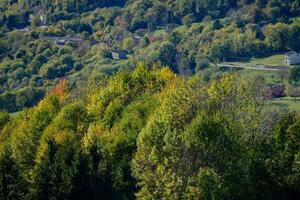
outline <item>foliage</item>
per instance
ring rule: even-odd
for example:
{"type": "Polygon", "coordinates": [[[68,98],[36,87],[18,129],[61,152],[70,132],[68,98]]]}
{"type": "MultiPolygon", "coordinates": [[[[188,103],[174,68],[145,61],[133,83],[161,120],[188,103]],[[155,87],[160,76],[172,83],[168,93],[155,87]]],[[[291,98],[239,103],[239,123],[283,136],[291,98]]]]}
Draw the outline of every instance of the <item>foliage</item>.
{"type": "MultiPolygon", "coordinates": [[[[44,0],[0,0],[0,199],[185,199],[293,199],[300,195],[299,150],[300,118],[298,114],[281,112],[270,108],[264,101],[262,80],[246,78],[230,73],[222,73],[213,64],[218,62],[263,57],[299,49],[299,0],[163,0],[136,0],[132,1],[118,0],[90,0],[84,1],[58,0],[54,1],[44,0]],[[127,53],[127,59],[114,60],[112,56],[113,51],[127,53]],[[16,116],[8,113],[20,111],[16,116]]],[[[299,81],[299,67],[290,69],[288,90],[295,89],[299,81]]]]}
{"type": "Polygon", "coordinates": [[[184,75],[189,75],[207,68],[213,63],[223,61],[233,61],[253,57],[264,57],[275,54],[282,54],[286,51],[299,49],[299,21],[295,20],[299,15],[299,1],[250,0],[244,1],[222,0],[215,1],[209,0],[190,0],[160,1],[156,0],[116,1],[77,1],[63,0],[53,2],[48,0],[38,1],[13,1],[1,0],[0,29],[0,78],[1,108],[12,112],[36,105],[45,94],[61,79],[67,79],[71,83],[70,88],[76,91],[87,85],[96,79],[102,79],[126,68],[132,70],[137,63],[141,61],[150,65],[157,63],[168,66],[175,72],[184,75]],[[112,60],[111,50],[124,50],[128,56],[128,60],[112,60]],[[34,95],[30,95],[22,90],[26,88],[34,88],[34,95]]]}
{"type": "Polygon", "coordinates": [[[187,78],[178,77],[167,68],[158,69],[157,65],[150,68],[140,62],[133,72],[122,72],[104,81],[90,93],[85,103],[69,97],[65,80],[61,81],[36,107],[22,111],[17,117],[10,117],[6,112],[1,112],[0,141],[0,198],[27,199],[87,199],[252,199],[291,199],[299,194],[299,116],[271,111],[262,100],[260,91],[255,82],[245,81],[233,74],[223,76],[218,80],[206,81],[199,75],[187,78]]]}

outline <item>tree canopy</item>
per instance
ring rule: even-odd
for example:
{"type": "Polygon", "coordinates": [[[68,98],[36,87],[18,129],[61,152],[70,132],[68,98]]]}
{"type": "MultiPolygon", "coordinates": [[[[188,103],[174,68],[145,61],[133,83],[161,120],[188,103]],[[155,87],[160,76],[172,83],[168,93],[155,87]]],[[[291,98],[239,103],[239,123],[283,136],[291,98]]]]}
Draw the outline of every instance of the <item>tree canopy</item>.
{"type": "Polygon", "coordinates": [[[99,86],[92,90],[86,100],[75,100],[68,92],[65,81],[61,81],[37,106],[23,111],[15,117],[11,117],[5,112],[0,112],[0,198],[27,199],[156,199],[294,199],[299,193],[299,117],[296,113],[285,114],[271,110],[261,97],[261,92],[251,80],[244,81],[236,74],[225,75],[216,80],[207,81],[200,75],[184,78],[178,76],[169,69],[156,66],[150,68],[140,63],[133,72],[120,72],[107,80],[103,80],[99,86]]]}

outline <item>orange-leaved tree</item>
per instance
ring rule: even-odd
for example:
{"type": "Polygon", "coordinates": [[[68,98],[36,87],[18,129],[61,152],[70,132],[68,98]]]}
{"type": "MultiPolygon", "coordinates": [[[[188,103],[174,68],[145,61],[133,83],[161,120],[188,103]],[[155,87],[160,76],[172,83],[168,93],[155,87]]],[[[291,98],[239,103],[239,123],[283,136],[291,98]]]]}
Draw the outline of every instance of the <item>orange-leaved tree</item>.
{"type": "Polygon", "coordinates": [[[69,92],[68,91],[68,81],[65,79],[60,79],[57,85],[52,88],[49,93],[49,95],[53,95],[58,97],[60,101],[60,102],[64,102],[68,96],[69,92]]]}

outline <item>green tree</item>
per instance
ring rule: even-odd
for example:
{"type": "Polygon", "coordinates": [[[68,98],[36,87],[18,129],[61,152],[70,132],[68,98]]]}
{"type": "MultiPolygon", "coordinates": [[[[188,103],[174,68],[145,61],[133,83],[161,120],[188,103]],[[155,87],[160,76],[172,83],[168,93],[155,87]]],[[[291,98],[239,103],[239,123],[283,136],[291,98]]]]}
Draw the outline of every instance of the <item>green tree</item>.
{"type": "Polygon", "coordinates": [[[4,111],[0,111],[0,131],[2,127],[9,121],[10,117],[9,118],[9,113],[4,111]]]}
{"type": "Polygon", "coordinates": [[[25,198],[28,193],[28,182],[26,182],[16,162],[12,159],[11,152],[9,146],[5,144],[1,144],[0,155],[0,199],[20,199],[25,198]]]}
{"type": "Polygon", "coordinates": [[[296,87],[297,87],[300,80],[300,67],[292,67],[294,68],[290,68],[288,75],[288,81],[292,86],[292,90],[293,90],[291,94],[291,95],[295,97],[295,102],[296,100],[297,95],[296,91],[296,87]]]}

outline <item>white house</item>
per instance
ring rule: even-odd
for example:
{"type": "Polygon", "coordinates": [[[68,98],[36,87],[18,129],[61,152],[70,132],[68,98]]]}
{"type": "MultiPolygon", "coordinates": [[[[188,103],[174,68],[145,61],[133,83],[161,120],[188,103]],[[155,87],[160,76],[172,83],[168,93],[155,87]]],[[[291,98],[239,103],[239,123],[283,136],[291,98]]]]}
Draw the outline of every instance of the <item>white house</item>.
{"type": "Polygon", "coordinates": [[[300,64],[300,53],[293,51],[291,51],[285,54],[285,61],[287,65],[293,65],[300,64]]]}

